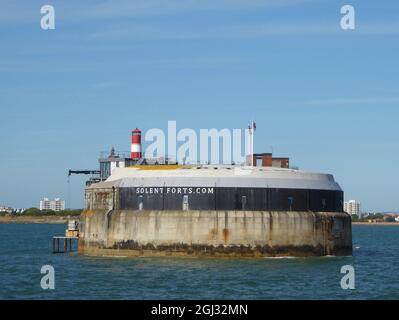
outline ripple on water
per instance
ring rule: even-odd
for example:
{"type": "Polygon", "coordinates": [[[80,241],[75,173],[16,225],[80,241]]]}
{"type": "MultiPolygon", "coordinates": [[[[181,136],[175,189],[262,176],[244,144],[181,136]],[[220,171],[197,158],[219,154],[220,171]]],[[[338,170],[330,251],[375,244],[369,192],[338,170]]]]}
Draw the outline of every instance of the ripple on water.
{"type": "Polygon", "coordinates": [[[55,234],[63,234],[64,225],[0,225],[0,298],[5,299],[204,299],[389,299],[399,299],[399,285],[397,279],[399,272],[399,264],[396,245],[399,241],[399,228],[391,227],[369,226],[353,227],[354,253],[349,257],[269,257],[262,259],[232,259],[153,257],[128,258],[122,257],[88,257],[75,254],[51,255],[51,236],[55,234]],[[50,264],[54,266],[56,274],[56,289],[43,291],[40,287],[40,267],[45,264],[50,264]],[[356,274],[356,290],[342,290],[340,286],[341,276],[340,271],[342,266],[348,264],[354,266],[356,274]]]}

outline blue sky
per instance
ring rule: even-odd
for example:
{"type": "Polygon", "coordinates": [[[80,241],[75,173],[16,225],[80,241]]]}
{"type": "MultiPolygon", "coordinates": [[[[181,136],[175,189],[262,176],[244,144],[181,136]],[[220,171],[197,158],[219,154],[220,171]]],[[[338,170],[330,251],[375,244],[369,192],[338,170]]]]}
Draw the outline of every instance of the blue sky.
{"type": "MultiPolygon", "coordinates": [[[[0,204],[21,207],[37,206],[41,196],[66,198],[68,168],[96,168],[99,152],[114,147],[120,150],[130,150],[130,130],[137,126],[144,131],[154,127],[166,129],[168,120],[177,120],[177,128],[245,128],[253,117],[257,122],[255,152],[267,152],[273,150],[276,156],[290,156],[291,163],[305,170],[333,173],[345,192],[345,199],[361,199],[364,210],[375,211],[399,210],[398,182],[399,178],[399,134],[398,130],[399,108],[399,5],[398,1],[209,0],[58,1],[17,1],[1,1],[0,20],[0,165],[1,169],[0,204]],[[354,5],[356,12],[356,30],[343,32],[340,27],[340,7],[345,4],[354,5]],[[54,5],[56,12],[56,30],[44,31],[40,28],[40,7],[45,4],[54,5]]],[[[84,177],[74,176],[71,180],[71,207],[83,207],[84,177]]]]}

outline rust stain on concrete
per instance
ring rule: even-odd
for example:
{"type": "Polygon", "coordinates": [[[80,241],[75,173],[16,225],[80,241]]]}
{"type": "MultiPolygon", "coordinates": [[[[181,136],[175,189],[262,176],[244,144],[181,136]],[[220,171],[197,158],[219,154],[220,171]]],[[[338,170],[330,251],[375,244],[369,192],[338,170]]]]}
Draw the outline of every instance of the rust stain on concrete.
{"type": "Polygon", "coordinates": [[[223,236],[224,244],[227,244],[229,240],[229,229],[225,228],[223,230],[223,236]]]}

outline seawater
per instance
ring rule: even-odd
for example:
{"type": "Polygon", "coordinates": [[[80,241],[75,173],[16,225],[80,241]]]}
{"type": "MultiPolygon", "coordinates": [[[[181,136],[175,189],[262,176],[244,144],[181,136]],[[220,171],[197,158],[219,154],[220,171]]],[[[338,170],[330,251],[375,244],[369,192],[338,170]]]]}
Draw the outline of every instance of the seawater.
{"type": "Polygon", "coordinates": [[[353,225],[353,256],[349,257],[282,258],[232,259],[153,257],[126,258],[122,257],[85,257],[76,253],[60,254],[52,254],[52,236],[64,234],[65,225],[39,224],[0,224],[0,299],[399,299],[399,226],[353,225]],[[39,284],[42,276],[40,272],[42,265],[52,265],[55,270],[55,290],[43,290],[39,284]],[[342,290],[340,283],[343,276],[340,272],[342,265],[352,265],[355,270],[355,290],[342,290]]]}

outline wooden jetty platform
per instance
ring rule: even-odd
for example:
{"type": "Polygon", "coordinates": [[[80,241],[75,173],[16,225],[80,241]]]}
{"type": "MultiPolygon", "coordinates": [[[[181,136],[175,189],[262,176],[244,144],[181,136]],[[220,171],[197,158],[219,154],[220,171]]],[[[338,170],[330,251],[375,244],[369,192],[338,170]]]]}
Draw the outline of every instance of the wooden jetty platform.
{"type": "Polygon", "coordinates": [[[58,253],[64,253],[68,252],[77,251],[77,242],[79,238],[74,236],[54,236],[52,239],[52,245],[53,251],[52,249],[53,254],[58,253]],[[73,250],[73,239],[76,239],[76,250],[73,250]]]}

